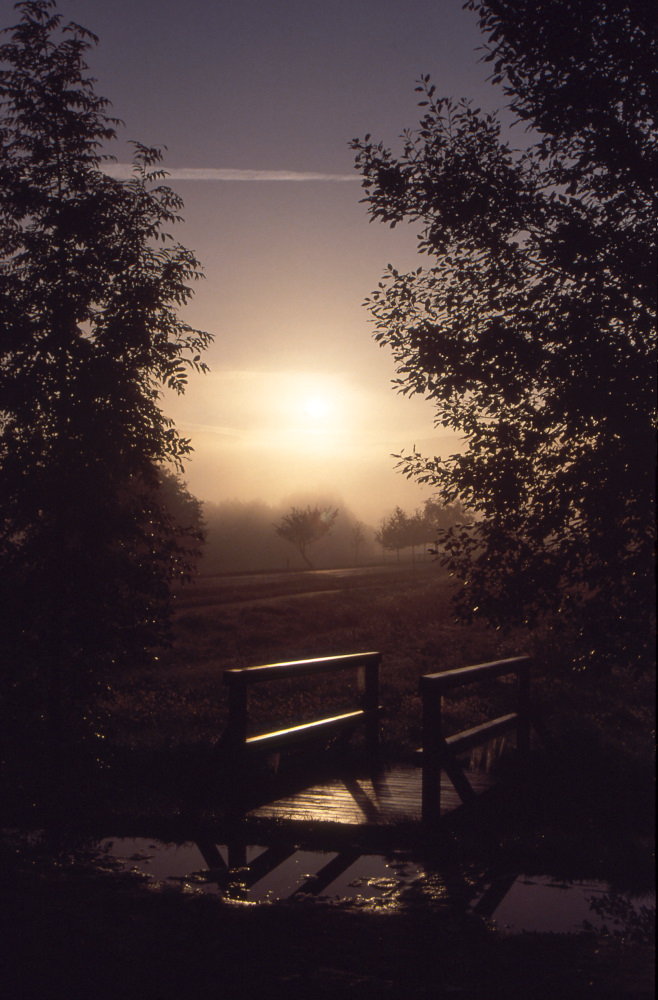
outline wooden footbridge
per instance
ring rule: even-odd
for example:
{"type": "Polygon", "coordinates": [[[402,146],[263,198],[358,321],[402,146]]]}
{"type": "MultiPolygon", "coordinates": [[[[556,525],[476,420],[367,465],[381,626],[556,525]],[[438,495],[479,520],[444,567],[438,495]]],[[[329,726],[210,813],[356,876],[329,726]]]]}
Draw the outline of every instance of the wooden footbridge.
{"type": "Polygon", "coordinates": [[[464,753],[513,731],[516,736],[516,751],[522,762],[527,760],[530,742],[530,658],[523,656],[423,676],[420,680],[423,745],[416,753],[416,764],[383,769],[380,764],[380,724],[383,711],[379,698],[380,652],[370,652],[226,670],[223,679],[229,690],[229,719],[223,747],[231,779],[231,810],[235,815],[284,820],[359,824],[388,824],[401,821],[417,821],[434,828],[445,814],[465,804],[470,804],[493,783],[489,772],[467,768],[463,761],[464,753]],[[359,671],[359,703],[348,712],[303,722],[283,729],[249,734],[249,690],[257,683],[347,671],[359,671]],[[347,736],[360,727],[364,730],[368,774],[341,773],[330,780],[318,781],[308,777],[294,791],[275,775],[264,778],[258,761],[302,748],[307,762],[321,762],[323,748],[334,737],[347,736]],[[515,711],[449,737],[444,734],[442,714],[443,696],[463,686],[504,676],[515,681],[515,711]]]}

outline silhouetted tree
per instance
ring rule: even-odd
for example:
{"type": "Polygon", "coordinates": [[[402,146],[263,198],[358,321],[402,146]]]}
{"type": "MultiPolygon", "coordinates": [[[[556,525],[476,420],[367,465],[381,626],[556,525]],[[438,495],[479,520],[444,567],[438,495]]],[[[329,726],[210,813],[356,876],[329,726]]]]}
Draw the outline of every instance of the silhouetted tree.
{"type": "Polygon", "coordinates": [[[156,496],[170,522],[180,552],[185,554],[184,561],[179,562],[179,571],[177,575],[180,582],[188,582],[197,569],[198,562],[202,554],[206,535],[206,524],[201,501],[190,492],[188,487],[179,474],[169,468],[162,467],[158,469],[158,484],[156,496]]]}
{"type": "Polygon", "coordinates": [[[0,331],[0,601],[4,619],[0,634],[1,657],[10,683],[26,683],[48,692],[48,713],[54,736],[60,733],[63,698],[77,695],[86,682],[139,657],[167,638],[170,581],[187,575],[199,540],[175,524],[163,496],[172,484],[160,471],[168,463],[179,469],[191,447],[159,409],[163,387],[183,392],[188,369],[205,370],[199,356],[211,338],[187,325],[176,315],[200,274],[196,256],[170,239],[166,229],[180,218],[181,199],[161,183],[160,152],[135,143],[134,175],[127,183],[114,180],[103,171],[104,149],[116,136],[117,119],[107,116],[108,102],[96,94],[84,58],[96,37],[76,24],[63,25],[52,0],[18,4],[20,19],[0,49],[0,331]]]}
{"type": "Polygon", "coordinates": [[[446,552],[446,546],[450,544],[456,531],[467,525],[473,525],[473,517],[466,512],[461,503],[444,505],[432,498],[425,501],[421,512],[423,531],[423,541],[431,544],[427,551],[434,557],[438,556],[443,557],[446,552]]]}
{"type": "Polygon", "coordinates": [[[417,509],[413,514],[408,517],[408,544],[411,548],[412,552],[412,562],[415,562],[416,556],[416,548],[424,545],[431,540],[428,536],[428,527],[423,509],[417,509]]]}
{"type": "Polygon", "coordinates": [[[354,546],[355,564],[358,565],[359,561],[359,550],[366,537],[366,532],[364,523],[357,519],[352,528],[352,537],[354,546]]]}
{"type": "Polygon", "coordinates": [[[309,568],[313,570],[313,566],[307,554],[308,547],[328,534],[331,530],[339,512],[328,507],[324,507],[307,505],[304,509],[293,506],[289,512],[283,516],[280,524],[274,525],[276,534],[288,541],[296,547],[302,558],[309,568]]]}
{"type": "Polygon", "coordinates": [[[387,518],[382,518],[375,532],[375,542],[382,547],[382,560],[385,562],[387,547],[386,528],[387,518]]]}
{"type": "Polygon", "coordinates": [[[410,544],[410,524],[408,514],[397,505],[392,514],[383,519],[377,536],[377,540],[385,550],[395,551],[398,563],[400,560],[400,552],[410,544]]]}
{"type": "Polygon", "coordinates": [[[424,502],[421,514],[425,527],[426,541],[435,541],[440,533],[453,527],[472,523],[473,518],[467,513],[459,502],[454,504],[444,505],[433,499],[429,499],[424,502]]]}
{"type": "Polygon", "coordinates": [[[655,14],[644,0],[560,3],[556,0],[469,0],[489,41],[485,52],[516,116],[530,129],[528,149],[518,152],[502,141],[498,119],[465,103],[437,97],[428,76],[418,82],[424,110],[419,129],[404,133],[400,158],[368,137],[353,142],[372,220],[421,224],[419,251],[433,258],[431,266],[404,275],[391,267],[368,303],[376,322],[376,339],[393,350],[401,392],[427,394],[437,405],[437,423],[461,435],[465,453],[427,459],[415,452],[399,458],[406,474],[434,487],[442,504],[462,503],[475,517],[445,538],[445,560],[462,581],[461,610],[502,624],[535,622],[550,612],[555,623],[570,622],[579,634],[586,663],[643,662],[652,647],[654,512],[653,508],[655,291],[657,45],[655,14]]]}

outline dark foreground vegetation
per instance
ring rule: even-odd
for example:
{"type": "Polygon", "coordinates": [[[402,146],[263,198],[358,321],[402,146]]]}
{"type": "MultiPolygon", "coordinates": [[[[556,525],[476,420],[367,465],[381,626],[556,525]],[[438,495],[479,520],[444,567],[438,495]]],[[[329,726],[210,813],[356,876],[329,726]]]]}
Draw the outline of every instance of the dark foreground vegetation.
{"type": "MultiPolygon", "coordinates": [[[[653,878],[652,682],[625,670],[573,672],[566,637],[551,627],[531,635],[509,634],[456,623],[449,604],[450,583],[433,564],[357,575],[307,574],[205,580],[180,595],[175,645],[152,667],[135,670],[96,692],[86,731],[74,733],[56,776],[44,767],[38,718],[20,733],[5,731],[2,780],[7,827],[34,831],[55,824],[51,838],[31,846],[23,839],[6,838],[2,861],[6,996],[132,997],[353,996],[594,997],[651,995],[653,955],[645,936],[626,928],[621,935],[500,935],[471,913],[458,913],[439,896],[411,895],[395,913],[371,912],[360,907],[299,904],[241,905],[178,890],[154,891],[135,877],[101,870],[89,845],[102,836],[146,836],[183,842],[202,830],[223,843],[222,785],[216,748],[227,716],[221,673],[227,667],[370,649],[383,651],[383,757],[396,762],[420,745],[419,675],[521,652],[535,654],[534,693],[551,742],[534,748],[532,793],[524,811],[505,779],[481,812],[478,825],[462,816],[429,844],[416,828],[403,824],[378,833],[295,828],[295,842],[317,848],[356,839],[369,848],[408,847],[440,867],[450,862],[468,879],[487,867],[607,881],[619,892],[646,892],[653,878]]],[[[341,681],[316,686],[310,681],[266,693],[266,704],[255,699],[253,717],[282,722],[341,703],[341,681]]],[[[464,689],[447,713],[455,731],[505,707],[505,685],[464,689]]],[[[253,828],[253,842],[290,835],[280,828],[253,828]]]]}
{"type": "Polygon", "coordinates": [[[4,890],[3,944],[7,955],[5,996],[18,997],[175,998],[319,997],[323,998],[438,997],[527,998],[652,997],[650,950],[613,939],[536,935],[501,940],[474,919],[458,922],[442,907],[411,906],[394,915],[280,905],[236,908],[209,898],[150,893],[114,876],[83,875],[65,881],[33,870],[4,890]]]}

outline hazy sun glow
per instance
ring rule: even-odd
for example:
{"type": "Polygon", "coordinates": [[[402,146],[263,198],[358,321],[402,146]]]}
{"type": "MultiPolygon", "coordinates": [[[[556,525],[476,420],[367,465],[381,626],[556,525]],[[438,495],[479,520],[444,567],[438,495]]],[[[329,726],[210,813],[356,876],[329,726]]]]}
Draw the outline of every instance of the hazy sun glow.
{"type": "Polygon", "coordinates": [[[189,436],[196,451],[185,476],[193,493],[204,499],[262,498],[270,502],[318,493],[347,503],[361,517],[374,522],[397,504],[414,509],[420,502],[422,488],[398,474],[392,454],[416,445],[425,453],[452,453],[460,447],[453,441],[438,437],[433,426],[433,409],[426,399],[405,400],[392,393],[384,378],[376,389],[365,388],[350,374],[312,370],[268,370],[215,370],[195,383],[193,393],[167,395],[167,410],[184,434],[189,436]]]}
{"type": "Polygon", "coordinates": [[[319,422],[325,419],[330,415],[332,407],[328,399],[323,396],[318,395],[305,398],[302,404],[302,415],[313,421],[319,422]]]}
{"type": "Polygon", "coordinates": [[[265,435],[273,446],[286,450],[312,448],[315,453],[323,451],[327,454],[343,447],[348,429],[358,423],[362,405],[359,392],[351,385],[349,380],[336,373],[324,373],[286,372],[268,380],[268,389],[264,391],[269,398],[269,419],[258,424],[253,430],[258,436],[265,435]]]}

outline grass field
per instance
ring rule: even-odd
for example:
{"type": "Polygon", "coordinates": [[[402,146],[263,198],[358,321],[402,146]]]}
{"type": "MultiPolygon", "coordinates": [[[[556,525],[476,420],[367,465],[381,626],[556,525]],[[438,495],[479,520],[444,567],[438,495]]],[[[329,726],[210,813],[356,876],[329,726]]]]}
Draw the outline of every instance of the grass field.
{"type": "MultiPolygon", "coordinates": [[[[386,713],[383,724],[384,750],[394,758],[419,747],[421,712],[417,681],[422,674],[528,653],[534,657],[533,692],[557,738],[572,728],[586,734],[598,733],[607,744],[629,753],[646,753],[654,723],[652,679],[633,679],[621,666],[607,677],[573,672],[563,641],[548,628],[534,633],[514,632],[507,634],[476,624],[459,624],[452,612],[450,580],[432,563],[358,573],[309,573],[205,579],[178,595],[174,647],[160,655],[157,663],[115,680],[97,704],[101,729],[107,739],[138,744],[217,739],[225,725],[227,707],[221,672],[228,668],[371,650],[382,651],[381,696],[386,713]]],[[[346,681],[344,674],[334,679],[268,686],[253,699],[253,725],[266,716],[271,722],[284,724],[304,713],[311,715],[340,705],[346,681]]],[[[446,706],[447,728],[478,723],[502,707],[510,692],[497,682],[460,691],[446,706]]]]}
{"type": "MultiPolygon", "coordinates": [[[[415,567],[357,575],[321,574],[282,574],[277,577],[204,580],[201,586],[180,595],[176,620],[176,641],[173,649],[164,654],[155,668],[133,674],[116,687],[103,704],[109,724],[125,734],[138,729],[142,740],[150,730],[167,733],[174,739],[185,733],[211,739],[222,731],[226,718],[226,702],[220,674],[227,668],[377,649],[383,653],[382,698],[385,709],[384,740],[391,754],[417,747],[420,736],[420,705],[417,679],[424,673],[496,658],[509,652],[525,651],[515,637],[504,638],[483,628],[459,626],[450,609],[448,581],[433,564],[415,567]]],[[[294,690],[291,685],[277,684],[254,699],[254,722],[265,711],[274,722],[286,722],[305,709],[310,714],[333,707],[340,700],[346,677],[340,676],[333,681],[325,679],[315,686],[310,680],[294,690]]],[[[481,708],[474,697],[471,704],[476,720],[481,708]]]]}

